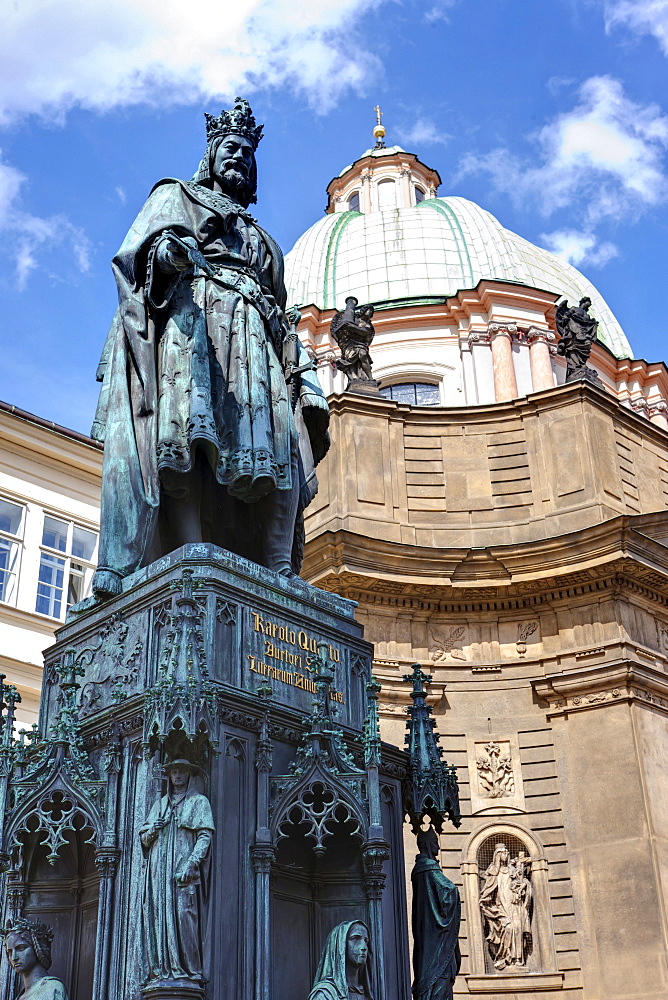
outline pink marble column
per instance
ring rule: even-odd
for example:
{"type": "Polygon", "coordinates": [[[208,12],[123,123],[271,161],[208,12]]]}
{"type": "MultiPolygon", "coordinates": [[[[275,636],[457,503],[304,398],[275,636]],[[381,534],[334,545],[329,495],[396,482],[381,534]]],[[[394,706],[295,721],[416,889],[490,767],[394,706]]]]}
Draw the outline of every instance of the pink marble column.
{"type": "Polygon", "coordinates": [[[533,391],[540,391],[553,388],[555,383],[550,354],[550,343],[556,340],[554,333],[548,330],[542,330],[533,326],[526,332],[530,347],[530,365],[533,391]]]}
{"type": "Polygon", "coordinates": [[[493,323],[488,326],[491,346],[494,383],[496,401],[499,402],[517,398],[518,394],[512,351],[512,334],[517,332],[516,324],[499,324],[493,323]]]}

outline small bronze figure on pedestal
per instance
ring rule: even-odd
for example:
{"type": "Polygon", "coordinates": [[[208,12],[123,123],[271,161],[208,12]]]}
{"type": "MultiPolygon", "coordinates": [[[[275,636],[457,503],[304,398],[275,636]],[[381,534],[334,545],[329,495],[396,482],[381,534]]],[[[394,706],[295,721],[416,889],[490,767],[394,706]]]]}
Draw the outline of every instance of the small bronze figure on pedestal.
{"type": "Polygon", "coordinates": [[[588,312],[592,301],[587,297],[583,297],[577,307],[569,308],[565,298],[556,308],[556,326],[561,339],[557,347],[557,353],[565,357],[567,361],[566,383],[581,379],[585,379],[598,385],[602,385],[597,372],[586,364],[596,337],[598,321],[591,317],[588,312]]]}
{"type": "Polygon", "coordinates": [[[339,923],[330,933],[325,946],[308,1000],[373,1000],[369,979],[370,934],[367,925],[360,921],[339,923]]]}
{"type": "Polygon", "coordinates": [[[341,356],[336,363],[338,369],[348,376],[347,391],[379,396],[379,384],[372,376],[372,363],[369,351],[369,347],[375,336],[375,331],[371,321],[374,311],[373,305],[358,306],[358,300],[350,295],[346,300],[345,309],[341,312],[336,312],[330,324],[330,330],[333,338],[341,350],[341,356]]]}
{"type": "Polygon", "coordinates": [[[39,921],[20,917],[2,932],[5,938],[5,947],[10,965],[22,977],[23,989],[19,996],[20,1000],[68,1000],[67,992],[63,983],[58,979],[47,974],[52,962],[51,945],[54,936],[51,928],[39,921]]]}
{"type": "Polygon", "coordinates": [[[207,861],[215,827],[209,799],[191,786],[200,770],[187,760],[177,759],[166,765],[164,769],[168,776],[169,790],[153,804],[146,822],[138,832],[146,854],[143,905],[143,937],[147,970],[147,985],[144,992],[162,996],[162,987],[166,980],[187,980],[195,987],[201,987],[205,979],[206,915],[209,876],[207,861]]]}
{"type": "Polygon", "coordinates": [[[461,916],[461,903],[458,889],[442,872],[438,860],[439,842],[435,830],[431,826],[425,831],[420,831],[417,836],[419,853],[411,877],[413,889],[412,922],[414,942],[413,961],[415,978],[412,989],[414,1000],[452,1000],[454,983],[460,967],[461,959],[458,938],[461,916]]]}

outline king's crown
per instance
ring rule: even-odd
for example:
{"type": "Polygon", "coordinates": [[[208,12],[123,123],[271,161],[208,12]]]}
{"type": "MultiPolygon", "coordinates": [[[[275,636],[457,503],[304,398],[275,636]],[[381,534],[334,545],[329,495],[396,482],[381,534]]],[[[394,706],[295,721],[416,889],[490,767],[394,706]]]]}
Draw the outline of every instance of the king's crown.
{"type": "Polygon", "coordinates": [[[257,125],[253,116],[249,103],[244,98],[236,97],[233,109],[223,110],[218,117],[205,113],[207,138],[208,143],[216,136],[231,134],[243,136],[250,141],[254,149],[256,149],[263,135],[263,125],[257,125]]]}

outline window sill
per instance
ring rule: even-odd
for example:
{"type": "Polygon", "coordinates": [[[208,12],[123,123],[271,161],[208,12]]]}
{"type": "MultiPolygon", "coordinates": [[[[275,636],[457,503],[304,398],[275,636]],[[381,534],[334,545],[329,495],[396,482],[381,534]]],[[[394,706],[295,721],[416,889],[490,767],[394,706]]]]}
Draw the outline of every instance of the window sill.
{"type": "Polygon", "coordinates": [[[26,628],[44,633],[53,635],[53,632],[64,624],[63,620],[45,615],[36,611],[29,611],[0,602],[0,619],[11,624],[15,624],[19,627],[26,628]]]}
{"type": "Polygon", "coordinates": [[[562,972],[542,973],[472,975],[464,976],[470,993],[489,994],[515,993],[562,989],[564,977],[562,972]]]}

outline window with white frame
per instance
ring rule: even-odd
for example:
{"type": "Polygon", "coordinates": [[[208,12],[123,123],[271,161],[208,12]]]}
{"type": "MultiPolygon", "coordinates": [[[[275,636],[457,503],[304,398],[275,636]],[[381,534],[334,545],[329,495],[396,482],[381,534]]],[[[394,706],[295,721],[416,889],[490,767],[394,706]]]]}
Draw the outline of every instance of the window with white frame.
{"type": "Polygon", "coordinates": [[[0,497],[0,601],[6,603],[15,605],[24,527],[25,507],[0,497]]]}
{"type": "Polygon", "coordinates": [[[360,195],[359,191],[356,191],[350,195],[348,203],[348,207],[350,211],[360,212],[360,195]]]}
{"type": "Polygon", "coordinates": [[[35,611],[56,618],[63,618],[66,609],[89,595],[94,567],[98,537],[96,533],[71,522],[45,514],[43,524],[37,594],[35,611]]]}

